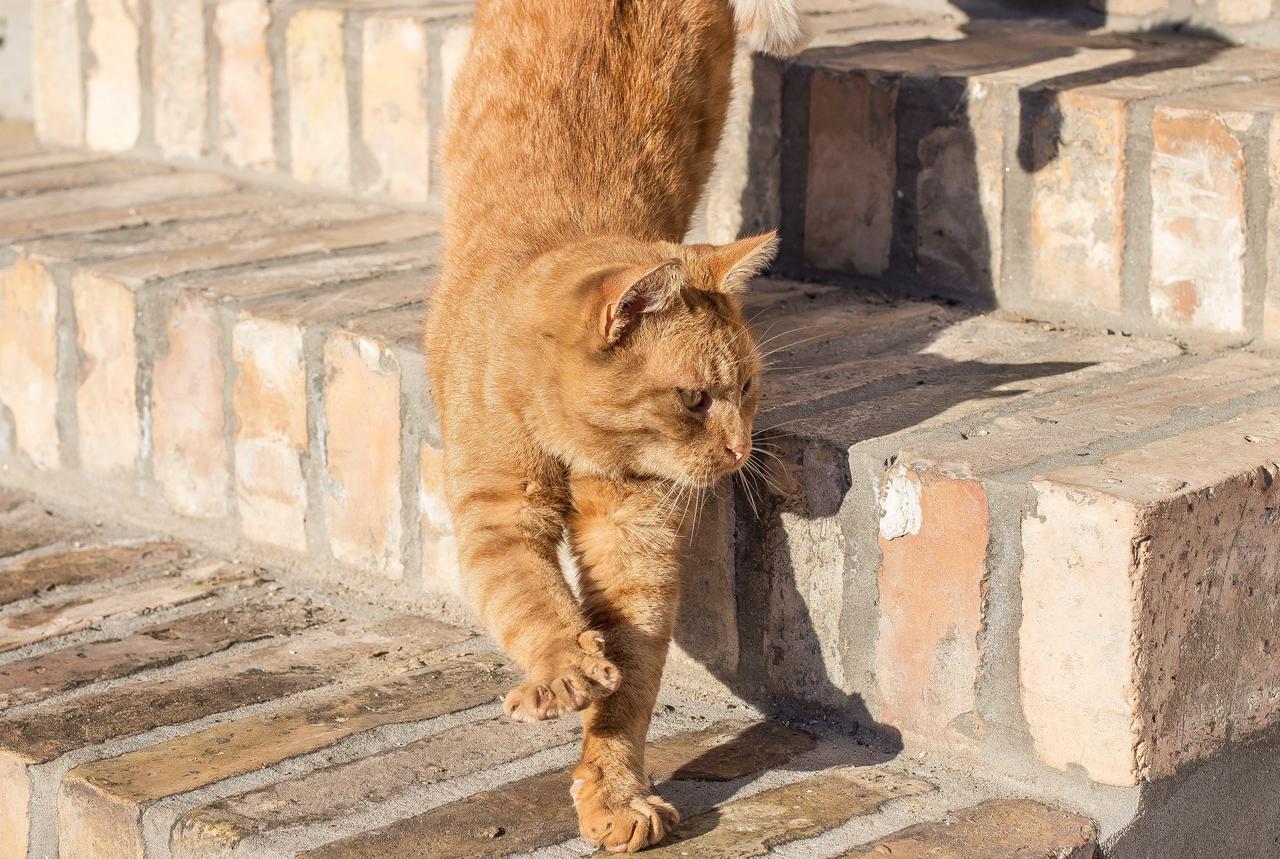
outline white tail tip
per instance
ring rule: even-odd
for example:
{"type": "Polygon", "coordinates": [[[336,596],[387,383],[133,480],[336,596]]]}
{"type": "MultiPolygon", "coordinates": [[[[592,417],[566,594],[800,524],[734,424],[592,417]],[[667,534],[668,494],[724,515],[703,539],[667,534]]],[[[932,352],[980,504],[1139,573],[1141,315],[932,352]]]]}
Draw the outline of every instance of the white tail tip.
{"type": "Polygon", "coordinates": [[[796,5],[796,0],[731,0],[739,33],[751,49],[781,57],[791,56],[803,50],[811,40],[804,17],[796,5]]]}

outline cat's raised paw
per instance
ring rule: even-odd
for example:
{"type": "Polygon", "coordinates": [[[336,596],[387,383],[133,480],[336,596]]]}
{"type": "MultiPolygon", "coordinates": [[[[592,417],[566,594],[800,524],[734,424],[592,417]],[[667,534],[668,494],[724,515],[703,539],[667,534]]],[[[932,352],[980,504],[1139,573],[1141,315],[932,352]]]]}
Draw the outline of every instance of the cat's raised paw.
{"type": "Polygon", "coordinates": [[[556,718],[566,712],[582,710],[592,703],[613,693],[621,684],[621,671],[604,656],[604,638],[598,632],[588,631],[579,635],[576,645],[563,648],[562,652],[543,657],[530,671],[530,679],[507,694],[503,709],[513,721],[527,723],[556,718]]]}
{"type": "Polygon", "coordinates": [[[659,796],[642,791],[611,790],[593,767],[580,767],[575,772],[571,792],[578,815],[581,836],[593,848],[603,848],[612,854],[636,852],[661,842],[679,822],[679,812],[659,796]]]}

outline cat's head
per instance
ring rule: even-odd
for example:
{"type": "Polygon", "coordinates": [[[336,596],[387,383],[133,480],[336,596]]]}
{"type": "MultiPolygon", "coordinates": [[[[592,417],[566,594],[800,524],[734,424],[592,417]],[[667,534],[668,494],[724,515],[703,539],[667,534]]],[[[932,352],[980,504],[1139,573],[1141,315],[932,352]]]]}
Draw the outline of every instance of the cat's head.
{"type": "Polygon", "coordinates": [[[561,453],[602,470],[672,480],[704,486],[745,465],[752,450],[752,427],[759,405],[762,361],[758,346],[744,318],[740,298],[750,279],[768,265],[776,250],[777,238],[772,233],[720,246],[647,243],[616,239],[596,239],[548,261],[537,278],[544,284],[559,283],[559,311],[542,302],[541,354],[552,370],[551,412],[561,453]],[[565,313],[565,283],[572,283],[571,311],[565,313]]]}

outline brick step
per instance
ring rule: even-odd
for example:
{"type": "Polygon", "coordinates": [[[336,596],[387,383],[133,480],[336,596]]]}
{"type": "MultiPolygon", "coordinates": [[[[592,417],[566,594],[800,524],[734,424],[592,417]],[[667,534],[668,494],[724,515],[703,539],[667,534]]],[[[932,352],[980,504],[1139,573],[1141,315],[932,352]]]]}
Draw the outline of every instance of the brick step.
{"type": "MultiPolygon", "coordinates": [[[[746,301],[771,360],[758,427],[766,477],[719,488],[696,527],[670,676],[685,688],[733,696],[766,712],[823,716],[1001,777],[1029,779],[1092,810],[1110,807],[1109,831],[1141,819],[1107,805],[1213,766],[1239,766],[1245,743],[1265,742],[1280,713],[1280,679],[1268,647],[1277,584],[1280,361],[1266,353],[1064,328],[1003,313],[981,314],[943,302],[881,298],[830,285],[760,279],[746,301]]],[[[462,610],[452,532],[441,491],[441,451],[419,338],[439,238],[431,216],[246,186],[210,174],[87,157],[0,176],[0,398],[0,452],[6,481],[112,507],[114,514],[157,523],[373,598],[462,610]]],[[[29,605],[0,635],[28,656],[34,620],[49,611],[72,641],[98,624],[134,624],[131,608],[99,583],[93,597],[29,605]]],[[[196,585],[140,576],[128,581],[161,611],[181,611],[228,583],[256,593],[257,579],[213,566],[196,585]]],[[[0,535],[0,550],[26,552],[42,539],[77,540],[82,532],[21,503],[7,515],[26,530],[0,535]]],[[[1175,842],[1207,828],[1220,808],[1181,809],[1178,825],[1155,830],[1175,842]]],[[[130,664],[153,665],[169,652],[152,646],[128,650],[130,664]]],[[[42,581],[34,571],[14,581],[21,600],[42,581]]],[[[134,811],[145,819],[166,801],[142,798],[134,811]]],[[[35,157],[18,143],[0,161],[35,157]]],[[[1242,789],[1239,803],[1257,802],[1267,792],[1242,789]]],[[[69,674],[63,691],[86,682],[69,674]]]]}
{"type": "MultiPolygon", "coordinates": [[[[580,852],[566,768],[576,754],[580,728],[570,718],[532,728],[502,719],[497,702],[516,675],[469,630],[293,591],[254,569],[175,544],[89,527],[48,515],[33,499],[5,491],[0,531],[29,547],[0,561],[0,582],[13,582],[0,609],[0,625],[21,619],[31,634],[24,651],[0,659],[0,855],[82,857],[361,856],[498,856],[550,848],[580,852]],[[57,616],[61,604],[89,604],[106,591],[118,595],[128,609],[71,638],[57,616]],[[167,604],[133,582],[163,581],[201,591],[189,604],[167,604]],[[240,569],[247,580],[240,589],[207,588],[210,569],[240,569]],[[21,515],[38,511],[62,527],[51,531],[21,515]]],[[[663,696],[647,761],[661,787],[690,818],[659,853],[750,857],[790,841],[808,844],[806,855],[826,856],[892,831],[904,816],[917,822],[890,843],[965,845],[960,857],[1092,855],[1096,830],[1089,818],[1026,799],[990,799],[990,790],[936,769],[918,772],[879,750],[765,721],[746,721],[721,705],[696,705],[663,696]],[[998,853],[982,852],[984,835],[1004,834],[998,853]]]]}
{"type": "MultiPolygon", "coordinates": [[[[743,53],[734,69],[734,100],[716,168],[693,231],[695,238],[722,241],[783,223],[785,268],[803,276],[873,277],[910,289],[1057,318],[1195,336],[1280,339],[1280,121],[1280,53],[1180,37],[1099,33],[1043,21],[989,21],[854,0],[807,4],[819,36],[813,48],[792,64],[743,53]]],[[[438,140],[452,84],[469,43],[471,3],[454,1],[219,0],[207,14],[202,0],[165,3],[140,16],[134,0],[36,4],[37,125],[45,142],[292,176],[296,182],[416,204],[438,204],[438,140]],[[89,59],[83,74],[64,56],[83,46],[89,59]]]]}

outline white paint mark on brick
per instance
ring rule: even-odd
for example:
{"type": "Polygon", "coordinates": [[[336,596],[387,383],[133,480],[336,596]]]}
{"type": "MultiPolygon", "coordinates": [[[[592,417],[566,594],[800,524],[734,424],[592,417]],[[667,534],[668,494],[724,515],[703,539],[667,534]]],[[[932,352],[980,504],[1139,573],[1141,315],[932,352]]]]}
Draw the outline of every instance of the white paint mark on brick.
{"type": "Polygon", "coordinates": [[[881,495],[880,506],[880,533],[884,539],[891,540],[910,534],[918,534],[922,526],[921,489],[919,482],[909,476],[906,467],[899,466],[898,471],[890,478],[881,495]]]}

